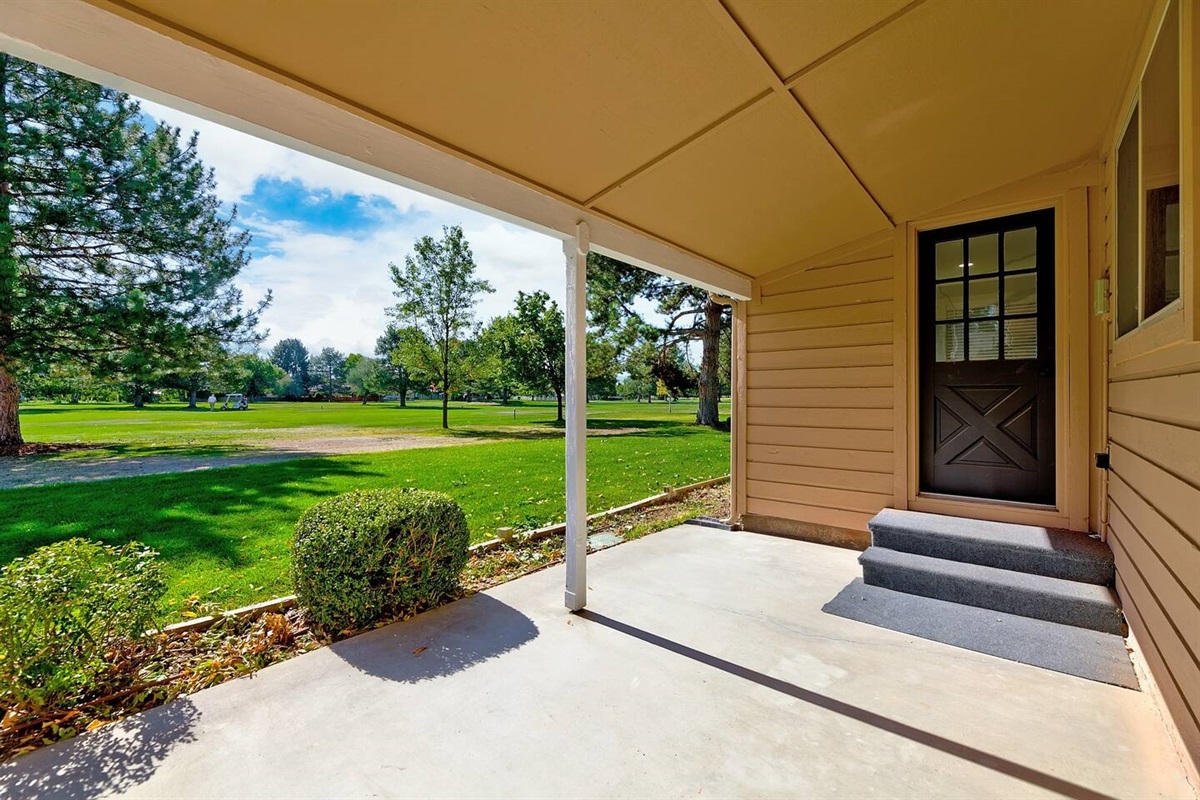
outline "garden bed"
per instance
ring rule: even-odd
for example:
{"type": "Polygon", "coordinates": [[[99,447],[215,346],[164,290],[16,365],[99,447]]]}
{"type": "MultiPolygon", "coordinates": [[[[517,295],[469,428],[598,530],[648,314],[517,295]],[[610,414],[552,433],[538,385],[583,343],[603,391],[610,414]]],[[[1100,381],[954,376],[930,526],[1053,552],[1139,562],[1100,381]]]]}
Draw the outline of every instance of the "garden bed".
{"type": "MultiPolygon", "coordinates": [[[[335,638],[317,632],[303,609],[291,608],[246,616],[222,615],[197,599],[190,602],[189,615],[216,617],[211,626],[158,633],[122,645],[108,654],[114,668],[86,694],[35,719],[7,719],[0,727],[0,761],[103,726],[134,713],[201,690],[323,646],[360,631],[348,631],[335,638]]],[[[699,516],[726,517],[729,512],[729,487],[727,483],[697,489],[669,501],[608,516],[589,525],[590,536],[611,543],[635,539],[699,516]]],[[[459,592],[442,602],[449,602],[560,563],[565,553],[561,535],[535,540],[520,538],[493,548],[473,552],[460,579],[459,592]]],[[[389,619],[372,627],[388,625],[399,619],[389,619]]]]}

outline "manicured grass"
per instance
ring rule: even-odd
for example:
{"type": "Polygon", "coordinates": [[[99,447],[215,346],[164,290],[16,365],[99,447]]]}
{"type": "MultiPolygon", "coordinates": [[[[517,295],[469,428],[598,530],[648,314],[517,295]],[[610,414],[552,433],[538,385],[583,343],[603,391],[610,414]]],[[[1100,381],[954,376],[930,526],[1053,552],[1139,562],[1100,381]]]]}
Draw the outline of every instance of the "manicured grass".
{"type": "MultiPolygon", "coordinates": [[[[190,594],[231,607],[289,593],[288,544],[296,519],[305,508],[324,497],[359,488],[406,486],[443,490],[456,498],[465,509],[475,542],[491,537],[498,526],[532,527],[562,520],[564,503],[564,447],[561,438],[514,438],[486,444],[300,460],[197,472],[0,491],[0,564],[53,541],[80,535],[109,542],[142,541],[161,552],[171,586],[164,608],[170,620],[190,594]]],[[[589,511],[599,511],[658,492],[663,485],[682,485],[728,472],[728,435],[701,428],[631,416],[627,426],[645,429],[636,433],[588,438],[589,511]]],[[[279,414],[319,414],[299,405],[279,414]]],[[[691,419],[677,408],[672,423],[691,419]]]]}
{"type": "MultiPolygon", "coordinates": [[[[122,457],[160,452],[207,452],[262,447],[270,438],[309,438],[333,436],[385,435],[400,432],[415,434],[442,434],[439,401],[416,401],[403,408],[396,403],[301,403],[269,402],[254,405],[248,412],[210,412],[206,405],[191,411],[182,403],[153,404],[140,410],[121,404],[68,404],[28,403],[21,406],[21,421],[25,439],[30,442],[111,444],[101,455],[122,457]]],[[[552,435],[557,431],[554,402],[516,402],[506,406],[490,403],[451,403],[450,415],[451,435],[484,436],[517,432],[552,435]]],[[[685,424],[695,417],[696,400],[685,400],[675,404],[594,401],[588,406],[590,428],[644,427],[685,424]]],[[[94,451],[75,451],[71,457],[88,457],[98,454],[94,451]]],[[[728,415],[727,402],[721,412],[728,415]]]]}

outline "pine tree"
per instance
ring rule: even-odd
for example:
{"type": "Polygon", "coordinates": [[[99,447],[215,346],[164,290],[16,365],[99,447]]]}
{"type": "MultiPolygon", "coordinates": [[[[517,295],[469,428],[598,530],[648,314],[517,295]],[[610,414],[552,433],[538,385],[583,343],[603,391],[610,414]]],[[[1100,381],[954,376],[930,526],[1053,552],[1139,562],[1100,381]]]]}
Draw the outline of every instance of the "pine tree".
{"type": "Polygon", "coordinates": [[[214,193],[215,179],[198,158],[195,135],[183,141],[178,129],[148,123],[136,102],[124,94],[0,52],[0,449],[21,445],[17,375],[65,363],[93,365],[99,374],[119,372],[136,383],[148,374],[171,371],[178,356],[197,352],[197,341],[257,342],[256,323],[271,296],[247,310],[233,281],[248,262],[249,234],[234,226],[235,214],[224,214],[214,193]]]}

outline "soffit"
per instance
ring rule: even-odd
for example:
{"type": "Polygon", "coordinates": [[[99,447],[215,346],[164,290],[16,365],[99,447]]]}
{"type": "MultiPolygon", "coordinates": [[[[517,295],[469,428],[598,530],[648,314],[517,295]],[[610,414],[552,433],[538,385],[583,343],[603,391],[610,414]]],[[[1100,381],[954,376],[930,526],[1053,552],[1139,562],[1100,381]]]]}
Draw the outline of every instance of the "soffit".
{"type": "Polygon", "coordinates": [[[761,78],[709,16],[689,3],[604,2],[600,3],[432,2],[378,2],[374,0],[290,0],[286,2],[229,2],[225,0],[132,0],[129,4],[320,88],[570,197],[585,199],[762,91],[761,78]]]}
{"type": "Polygon", "coordinates": [[[597,208],[621,218],[630,219],[673,240],[685,241],[701,254],[753,276],[888,227],[889,222],[864,193],[830,147],[791,99],[775,95],[645,174],[623,184],[600,201],[597,208]]]}
{"type": "Polygon", "coordinates": [[[1046,2],[1042,0],[966,3],[949,0],[931,0],[807,73],[794,84],[794,90],[894,218],[908,219],[1008,182],[1098,154],[1103,129],[1116,111],[1124,80],[1152,4],[1134,0],[1109,0],[1105,2],[1046,2]]]}
{"type": "Polygon", "coordinates": [[[670,246],[756,277],[886,227],[1055,167],[1096,156],[1151,10],[1142,0],[960,2],[956,0],[767,3],[751,0],[651,3],[449,2],[150,0],[88,0],[210,53],[248,63],[263,74],[407,129],[433,145],[586,212],[593,211],[670,246]]]}

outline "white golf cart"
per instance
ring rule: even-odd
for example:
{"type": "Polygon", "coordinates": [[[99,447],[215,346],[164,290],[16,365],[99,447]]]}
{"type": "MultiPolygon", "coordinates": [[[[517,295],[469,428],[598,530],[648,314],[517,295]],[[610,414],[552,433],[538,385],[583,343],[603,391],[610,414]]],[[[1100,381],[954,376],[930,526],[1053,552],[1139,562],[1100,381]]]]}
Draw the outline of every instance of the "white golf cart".
{"type": "Polygon", "coordinates": [[[225,401],[221,408],[222,411],[229,410],[237,411],[248,410],[248,399],[244,394],[238,393],[226,394],[225,401]]]}

